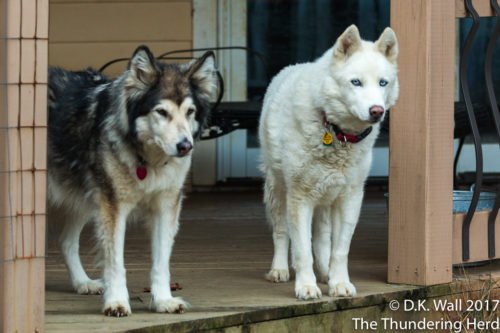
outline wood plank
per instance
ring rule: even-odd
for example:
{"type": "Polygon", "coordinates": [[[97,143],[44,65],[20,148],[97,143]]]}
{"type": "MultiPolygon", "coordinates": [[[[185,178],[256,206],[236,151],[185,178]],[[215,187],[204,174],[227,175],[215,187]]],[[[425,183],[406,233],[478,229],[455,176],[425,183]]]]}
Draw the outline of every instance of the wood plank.
{"type": "MultiPolygon", "coordinates": [[[[7,39],[0,39],[0,83],[4,83],[7,82],[7,65],[6,67],[7,59],[7,39]]],[[[2,101],[0,104],[0,127],[3,128],[7,126],[7,103],[8,99],[7,97],[8,91],[6,85],[0,85],[0,101],[2,101]]],[[[2,169],[2,165],[5,160],[3,160],[5,153],[6,149],[4,142],[6,141],[0,141],[0,170],[6,170],[2,169]],[[2,150],[3,147],[5,150],[2,150]]],[[[2,19],[1,14],[0,12],[0,19],[2,19]]],[[[5,133],[1,136],[5,137],[5,133]]]]}
{"type": "MultiPolygon", "coordinates": [[[[495,14],[490,5],[490,0],[472,0],[472,4],[480,16],[484,17],[495,16],[495,14]]],[[[465,6],[465,0],[455,0],[455,15],[457,18],[470,17],[467,13],[465,6]]]]}
{"type": "Polygon", "coordinates": [[[44,318],[44,290],[45,278],[44,259],[40,258],[32,258],[30,259],[19,259],[14,261],[4,262],[0,262],[0,332],[43,332],[44,318]]]}
{"type": "MultiPolygon", "coordinates": [[[[192,305],[185,314],[154,314],[149,309],[151,295],[142,291],[150,282],[150,252],[149,231],[132,224],[128,226],[125,245],[125,262],[127,270],[127,280],[133,316],[119,319],[106,317],[101,314],[102,296],[76,295],[73,291],[57,242],[57,233],[49,233],[51,241],[47,263],[47,275],[46,332],[173,332],[191,332],[196,329],[203,331],[211,328],[226,332],[240,331],[227,328],[233,325],[243,325],[252,332],[251,326],[257,322],[294,318],[299,321],[306,315],[315,315],[317,330],[288,327],[290,332],[355,332],[350,325],[338,330],[321,329],[320,313],[340,312],[338,316],[348,323],[353,323],[349,310],[359,310],[371,305],[374,309],[385,309],[387,316],[400,320],[406,319],[406,315],[426,315],[426,311],[393,312],[386,306],[388,302],[395,299],[400,300],[421,296],[432,297],[451,296],[449,292],[461,294],[464,285],[460,269],[455,270],[457,281],[449,285],[418,288],[414,286],[386,284],[387,245],[386,203],[382,194],[367,190],[358,226],[354,235],[349,256],[349,267],[351,278],[359,294],[353,298],[327,297],[328,285],[319,283],[324,295],[320,300],[297,302],[293,289],[293,282],[273,284],[265,280],[263,276],[268,269],[272,260],[273,248],[271,231],[266,223],[265,210],[260,189],[255,191],[230,192],[226,191],[197,193],[190,194],[184,202],[181,217],[181,226],[174,245],[171,263],[172,282],[179,282],[183,288],[172,295],[182,297],[192,305]]],[[[82,235],[81,247],[82,261],[92,278],[99,276],[99,270],[95,267],[91,253],[95,240],[92,236],[92,228],[88,228],[82,235]]],[[[467,270],[467,274],[496,271],[500,270],[500,261],[481,268],[467,270]]],[[[468,290],[478,290],[482,286],[472,278],[468,290]]],[[[366,315],[371,315],[375,321],[380,318],[380,314],[369,311],[366,315]]],[[[355,317],[372,318],[358,313],[355,317]]],[[[288,330],[279,328],[277,332],[288,330]]]]}
{"type": "MultiPolygon", "coordinates": [[[[55,44],[49,43],[49,66],[56,66],[72,70],[80,70],[89,67],[99,68],[107,62],[117,58],[126,58],[131,56],[136,48],[141,44],[145,44],[152,50],[153,54],[158,55],[168,51],[182,49],[191,49],[191,41],[177,42],[156,42],[144,41],[142,42],[127,42],[105,43],[59,43],[55,44]]],[[[106,70],[106,74],[113,76],[119,74],[126,68],[127,62],[122,62],[111,66],[106,70]]]]}
{"type": "Polygon", "coordinates": [[[20,80],[21,78],[21,83],[34,83],[36,63],[35,39],[21,39],[21,75],[20,80]]]}
{"type": "MultiPolygon", "coordinates": [[[[11,287],[12,281],[13,262],[0,262],[0,331],[5,332],[15,332],[12,317],[13,319],[15,311],[14,307],[9,304],[9,300],[15,300],[14,290],[11,287]]],[[[0,229],[2,226],[0,223],[0,229]]],[[[2,235],[6,235],[3,232],[2,235]]]]}
{"type": "Polygon", "coordinates": [[[50,3],[50,15],[49,38],[51,42],[78,42],[117,41],[140,41],[144,40],[155,41],[184,41],[192,39],[191,3],[187,2],[143,3],[139,1],[135,3],[86,3],[82,4],[64,3],[50,3]]]}
{"type": "MultiPolygon", "coordinates": [[[[33,126],[34,112],[34,99],[35,89],[34,85],[30,84],[20,84],[20,110],[19,125],[23,127],[33,126]]],[[[32,166],[27,155],[32,155],[32,151],[28,147],[24,146],[25,147],[21,147],[22,156],[26,157],[23,162],[27,168],[32,166]]],[[[31,144],[28,140],[30,140],[29,135],[25,134],[21,139],[21,143],[25,143],[26,145],[31,144]]],[[[31,131],[31,128],[21,128],[21,132],[31,131]]]]}
{"type": "Polygon", "coordinates": [[[41,38],[46,39],[48,38],[49,20],[49,0],[37,0],[37,10],[36,33],[36,37],[40,39],[41,38]]]}
{"type": "MultiPolygon", "coordinates": [[[[0,194],[0,281],[0,323],[6,315],[6,305],[4,300],[7,299],[7,292],[3,287],[3,282],[5,274],[5,270],[1,263],[3,261],[12,258],[12,254],[10,236],[10,219],[6,218],[10,213],[10,201],[8,200],[9,188],[9,173],[3,172],[9,170],[8,137],[10,131],[4,128],[7,126],[8,105],[7,101],[9,100],[8,93],[8,85],[0,85],[0,100],[3,101],[0,105],[0,194]]],[[[5,48],[6,43],[4,41],[0,43],[5,47],[0,50],[0,73],[3,77],[0,80],[5,83],[7,56],[7,52],[5,48]]],[[[0,326],[0,331],[5,331],[1,325],[0,326]]]]}
{"type": "MultiPolygon", "coordinates": [[[[47,263],[47,293],[46,332],[117,332],[149,327],[189,321],[186,325],[189,329],[157,328],[158,331],[188,332],[197,326],[201,331],[210,319],[215,320],[228,313],[249,313],[263,309],[262,316],[268,316],[279,307],[311,306],[319,308],[340,303],[346,306],[359,304],[362,299],[372,299],[388,292],[413,290],[414,286],[390,285],[386,283],[387,229],[384,197],[379,193],[373,200],[373,195],[366,193],[367,202],[361,214],[360,223],[353,240],[350,256],[350,272],[360,298],[332,298],[327,296],[327,284],[319,284],[325,295],[320,301],[297,302],[294,294],[293,283],[271,284],[263,276],[271,265],[273,249],[271,232],[266,222],[265,209],[262,199],[262,193],[258,187],[256,191],[191,193],[184,201],[181,216],[181,226],[174,245],[171,266],[172,282],[179,282],[183,289],[172,294],[182,297],[191,304],[191,308],[183,315],[155,314],[149,310],[150,294],[141,292],[143,288],[150,285],[150,238],[147,229],[132,225],[128,226],[125,244],[125,262],[133,316],[118,320],[101,315],[102,297],[96,296],[76,295],[71,289],[71,285],[57,242],[57,233],[49,233],[50,242],[47,263]],[[204,319],[199,327],[190,320],[204,319]]],[[[92,278],[100,273],[92,263],[94,259],[91,250],[96,242],[89,227],[82,236],[81,247],[82,261],[92,278]]],[[[51,214],[49,225],[54,221],[51,214]]]]}
{"type": "Polygon", "coordinates": [[[21,1],[4,1],[2,8],[5,8],[6,16],[8,20],[2,22],[6,22],[6,32],[8,38],[20,38],[21,34],[21,1]]]}
{"type": "Polygon", "coordinates": [[[20,83],[21,61],[21,40],[17,38],[7,39],[6,43],[7,55],[7,83],[20,83]]]}
{"type": "MultiPolygon", "coordinates": [[[[8,199],[9,187],[9,173],[3,172],[9,170],[8,151],[8,130],[4,128],[0,129],[0,214],[0,262],[12,257],[11,243],[8,238],[10,235],[10,219],[5,217],[10,215],[10,203],[8,199]]],[[[0,127],[6,127],[7,103],[0,103],[0,127]]],[[[0,267],[0,323],[3,317],[2,300],[5,296],[4,291],[1,284],[3,273],[2,267],[0,267]]],[[[0,99],[5,101],[7,96],[7,85],[0,85],[0,99]]],[[[0,66],[5,66],[5,62],[1,62],[0,66]]]]}
{"type": "Polygon", "coordinates": [[[391,111],[390,134],[390,177],[388,282],[427,285],[450,282],[452,278],[452,240],[452,172],[453,150],[453,115],[454,39],[449,36],[455,31],[454,0],[402,0],[391,2],[391,25],[398,37],[400,50],[399,63],[400,96],[397,104],[391,111]]]}
{"type": "Polygon", "coordinates": [[[21,21],[21,34],[22,38],[34,39],[36,31],[37,15],[37,6],[36,1],[28,0],[21,0],[21,14],[22,12],[21,21]]]}
{"type": "MultiPolygon", "coordinates": [[[[35,115],[34,122],[35,126],[47,126],[47,116],[48,116],[46,111],[47,107],[47,93],[48,89],[47,84],[36,84],[35,89],[35,115]]],[[[35,167],[41,169],[40,165],[35,164],[35,167]]],[[[47,67],[47,64],[44,66],[47,67]]],[[[44,151],[46,151],[46,147],[45,149],[44,151]]],[[[47,76],[47,74],[44,75],[47,76]]]]}
{"type": "Polygon", "coordinates": [[[41,39],[36,41],[36,70],[35,81],[38,85],[42,84],[46,84],[48,80],[48,67],[47,69],[48,63],[48,40],[43,40],[41,39]]]}
{"type": "MultiPolygon", "coordinates": [[[[2,10],[0,10],[0,22],[7,22],[7,9],[6,11],[8,1],[6,0],[0,0],[0,8],[2,8],[2,10]]],[[[0,38],[5,38],[7,35],[7,24],[0,24],[0,38]]],[[[2,57],[0,54],[0,60],[2,60],[1,57],[2,57]]]]}
{"type": "MultiPolygon", "coordinates": [[[[488,255],[488,233],[487,229],[488,225],[488,219],[490,211],[480,211],[475,213],[471,222],[470,235],[470,259],[466,263],[489,260],[488,255]]],[[[466,213],[453,214],[453,264],[460,264],[465,262],[462,259],[462,226],[466,213]]],[[[496,255],[494,259],[500,258],[500,214],[496,220],[495,237],[496,251],[496,255]]]]}

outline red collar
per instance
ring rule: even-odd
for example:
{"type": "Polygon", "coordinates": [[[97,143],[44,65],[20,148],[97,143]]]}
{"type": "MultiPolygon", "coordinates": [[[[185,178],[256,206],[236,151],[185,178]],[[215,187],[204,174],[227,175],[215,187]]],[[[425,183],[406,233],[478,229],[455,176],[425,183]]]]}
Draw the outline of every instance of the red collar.
{"type": "MultiPolygon", "coordinates": [[[[147,177],[148,174],[147,163],[143,157],[138,153],[137,154],[138,166],[136,169],[136,175],[138,179],[142,181],[143,180],[147,177]]],[[[164,165],[166,165],[168,164],[168,160],[167,163],[166,161],[164,165]]]]}
{"type": "Polygon", "coordinates": [[[325,126],[329,131],[330,129],[335,133],[335,137],[340,141],[343,142],[358,143],[369,135],[373,129],[372,126],[369,127],[362,132],[358,134],[346,134],[336,125],[328,121],[325,113],[323,110],[323,121],[325,126]]]}

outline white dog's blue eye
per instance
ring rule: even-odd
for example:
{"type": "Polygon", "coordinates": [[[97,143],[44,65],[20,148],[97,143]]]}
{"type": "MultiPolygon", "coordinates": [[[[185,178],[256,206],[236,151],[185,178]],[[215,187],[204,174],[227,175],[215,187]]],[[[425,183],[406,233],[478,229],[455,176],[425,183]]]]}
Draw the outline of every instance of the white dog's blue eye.
{"type": "Polygon", "coordinates": [[[379,81],[379,85],[382,87],[385,87],[388,83],[388,81],[382,79],[382,80],[379,81]]]}
{"type": "Polygon", "coordinates": [[[361,86],[361,84],[360,80],[356,79],[352,79],[354,80],[351,80],[351,83],[355,86],[361,86]]]}

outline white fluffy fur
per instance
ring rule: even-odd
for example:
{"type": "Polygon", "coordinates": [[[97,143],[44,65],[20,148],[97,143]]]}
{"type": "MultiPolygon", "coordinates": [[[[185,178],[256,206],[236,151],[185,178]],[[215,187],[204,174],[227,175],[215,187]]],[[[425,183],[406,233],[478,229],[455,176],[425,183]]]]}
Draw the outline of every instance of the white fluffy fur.
{"type": "Polygon", "coordinates": [[[376,105],[386,110],[394,104],[398,95],[397,64],[397,42],[394,32],[388,27],[376,43],[361,41],[356,26],[351,26],[324,55],[314,62],[290,66],[284,69],[272,80],[265,97],[260,123],[259,134],[262,151],[262,169],[265,174],[265,200],[269,218],[272,224],[275,253],[268,279],[275,282],[283,282],[289,280],[288,261],[288,247],[291,239],[292,264],[296,272],[295,293],[298,299],[314,299],[322,296],[313,269],[313,249],[318,274],[321,279],[328,283],[330,296],[354,296],[357,290],[350,281],[347,267],[348,253],[352,236],[358,220],[364,191],[363,187],[371,165],[373,145],[379,132],[379,123],[371,123],[369,108],[376,105]],[[322,139],[325,130],[322,113],[326,113],[328,121],[337,125],[347,134],[359,133],[373,125],[373,132],[359,143],[342,144],[334,137],[334,146],[323,146],[322,139]],[[350,82],[355,79],[361,81],[362,86],[355,86],[350,82]],[[379,80],[385,80],[389,83],[383,88],[379,80]]]}

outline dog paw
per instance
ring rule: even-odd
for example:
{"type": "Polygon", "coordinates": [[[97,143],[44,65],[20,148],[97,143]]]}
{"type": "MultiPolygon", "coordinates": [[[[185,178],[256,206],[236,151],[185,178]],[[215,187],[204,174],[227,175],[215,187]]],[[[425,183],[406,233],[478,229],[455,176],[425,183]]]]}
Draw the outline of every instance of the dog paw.
{"type": "Polygon", "coordinates": [[[77,294],[84,295],[99,295],[103,293],[104,285],[101,279],[93,280],[89,280],[79,283],[75,283],[74,288],[76,290],[77,294]]]}
{"type": "Polygon", "coordinates": [[[185,311],[189,306],[189,304],[179,297],[172,297],[170,298],[158,300],[154,300],[154,309],[156,312],[163,313],[184,313],[185,311]]]}
{"type": "Polygon", "coordinates": [[[272,282],[276,283],[285,282],[289,281],[289,270],[287,269],[271,269],[266,275],[266,279],[272,282]]]}
{"type": "Polygon", "coordinates": [[[351,297],[356,296],[356,289],[352,283],[348,281],[342,281],[336,282],[330,281],[329,284],[329,294],[330,296],[334,296],[351,297]]]}
{"type": "Polygon", "coordinates": [[[132,314],[130,306],[127,302],[123,302],[115,301],[117,302],[113,302],[105,303],[103,310],[104,315],[112,317],[123,317],[128,316],[132,314]]]}
{"type": "Polygon", "coordinates": [[[315,285],[302,285],[300,286],[296,286],[296,291],[295,289],[296,297],[300,300],[308,300],[321,298],[322,294],[320,289],[315,285]]]}

